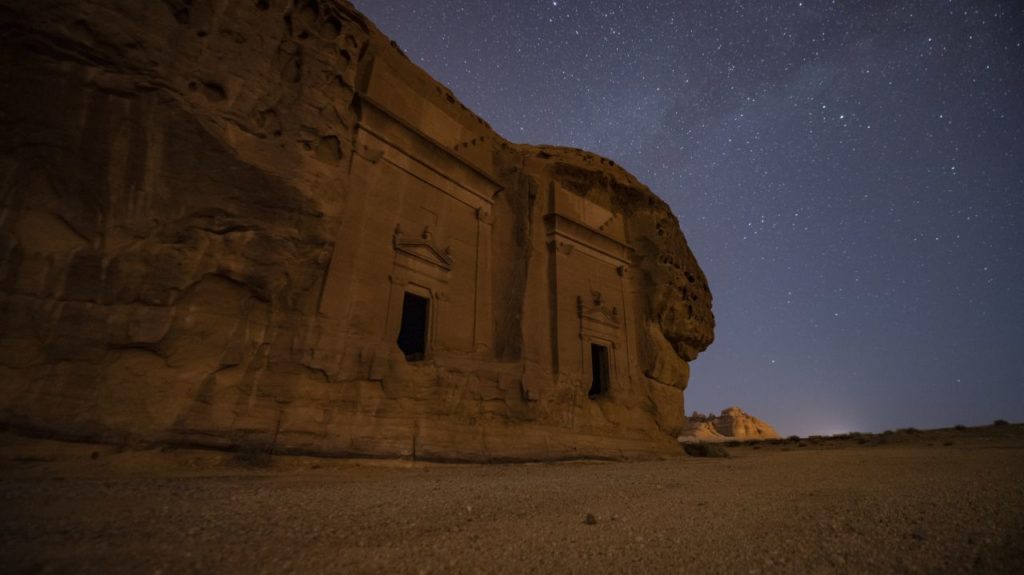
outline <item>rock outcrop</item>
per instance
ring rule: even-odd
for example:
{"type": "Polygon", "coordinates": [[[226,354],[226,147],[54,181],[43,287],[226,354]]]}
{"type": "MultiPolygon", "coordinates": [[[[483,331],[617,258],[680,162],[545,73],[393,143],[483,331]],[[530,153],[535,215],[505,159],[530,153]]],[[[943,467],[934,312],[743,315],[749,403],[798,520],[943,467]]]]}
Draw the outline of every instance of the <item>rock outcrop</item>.
{"type": "Polygon", "coordinates": [[[682,400],[691,361],[712,342],[714,325],[709,287],[668,206],[614,162],[580,150],[510,144],[408,59],[362,15],[343,0],[162,0],[0,2],[0,65],[5,79],[0,104],[0,424],[19,431],[128,444],[158,442],[232,448],[251,445],[284,452],[461,460],[512,460],[581,457],[636,457],[674,453],[674,437],[686,426],[682,400]]]}
{"type": "Polygon", "coordinates": [[[773,427],[765,422],[746,413],[737,407],[731,407],[724,410],[718,415],[705,415],[695,412],[688,418],[689,427],[681,438],[685,440],[694,440],[707,441],[741,439],[776,439],[780,437],[773,427]]]}

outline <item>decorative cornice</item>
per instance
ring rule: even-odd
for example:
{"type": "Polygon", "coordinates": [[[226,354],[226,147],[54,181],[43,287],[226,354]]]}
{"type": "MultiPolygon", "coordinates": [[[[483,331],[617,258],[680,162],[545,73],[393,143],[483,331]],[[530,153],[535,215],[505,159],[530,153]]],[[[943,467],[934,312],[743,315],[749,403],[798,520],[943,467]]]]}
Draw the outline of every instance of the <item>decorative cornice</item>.
{"type": "Polygon", "coordinates": [[[629,264],[630,255],[633,251],[630,246],[602,232],[561,214],[552,212],[545,216],[549,241],[553,240],[562,243],[571,243],[587,250],[595,256],[605,260],[617,267],[629,264]]]}

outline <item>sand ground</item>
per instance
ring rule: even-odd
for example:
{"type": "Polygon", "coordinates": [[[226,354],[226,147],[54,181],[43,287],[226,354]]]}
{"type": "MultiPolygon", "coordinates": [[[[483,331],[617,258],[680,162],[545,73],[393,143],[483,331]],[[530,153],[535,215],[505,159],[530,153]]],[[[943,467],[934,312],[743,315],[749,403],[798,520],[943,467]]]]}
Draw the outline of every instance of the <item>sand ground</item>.
{"type": "Polygon", "coordinates": [[[877,573],[1024,573],[1024,427],[1008,426],[894,435],[881,439],[817,440],[730,448],[731,458],[622,463],[580,462],[507,465],[447,465],[410,462],[362,462],[283,457],[247,464],[230,454],[210,451],[120,451],[114,448],[3,437],[0,467],[0,570],[9,573],[877,573]]]}

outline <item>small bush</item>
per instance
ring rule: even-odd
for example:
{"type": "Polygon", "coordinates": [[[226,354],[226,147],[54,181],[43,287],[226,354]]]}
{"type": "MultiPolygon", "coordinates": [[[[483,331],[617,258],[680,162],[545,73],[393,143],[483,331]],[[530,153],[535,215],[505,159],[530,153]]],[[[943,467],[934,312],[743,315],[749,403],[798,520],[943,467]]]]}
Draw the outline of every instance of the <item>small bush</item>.
{"type": "Polygon", "coordinates": [[[731,440],[726,443],[727,446],[731,448],[739,447],[742,443],[741,441],[735,440],[731,440]]]}
{"type": "Polygon", "coordinates": [[[792,435],[787,438],[788,441],[793,442],[799,442],[801,438],[796,435],[792,435]]]}
{"type": "Polygon", "coordinates": [[[968,428],[966,426],[959,424],[955,426],[954,425],[954,429],[958,431],[964,431],[968,428]]]}
{"type": "Polygon", "coordinates": [[[684,451],[689,455],[695,457],[729,457],[727,450],[722,446],[716,443],[701,442],[697,443],[690,443],[684,444],[684,451]]]}
{"type": "Polygon", "coordinates": [[[909,428],[904,428],[899,430],[899,432],[907,434],[915,434],[919,433],[919,430],[913,427],[907,427],[909,428]]]}
{"type": "Polygon", "coordinates": [[[1009,425],[1008,421],[1004,419],[998,419],[993,422],[993,426],[1002,426],[1009,425]]]}

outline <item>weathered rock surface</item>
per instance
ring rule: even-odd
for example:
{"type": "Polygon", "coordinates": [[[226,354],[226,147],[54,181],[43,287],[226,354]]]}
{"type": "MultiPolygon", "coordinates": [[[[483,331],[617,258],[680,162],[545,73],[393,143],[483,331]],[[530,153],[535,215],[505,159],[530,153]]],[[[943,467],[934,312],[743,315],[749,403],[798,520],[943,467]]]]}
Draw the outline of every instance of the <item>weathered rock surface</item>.
{"type": "Polygon", "coordinates": [[[349,3],[339,0],[1,1],[0,69],[5,77],[0,109],[0,423],[16,430],[117,443],[163,442],[224,447],[258,445],[284,452],[474,460],[644,456],[675,452],[674,438],[685,426],[683,399],[691,361],[713,341],[709,286],[667,205],[615,163],[584,151],[510,144],[410,61],[349,3]]]}
{"type": "Polygon", "coordinates": [[[780,437],[773,427],[760,419],[746,413],[737,407],[731,407],[724,410],[718,415],[705,415],[695,412],[688,418],[689,427],[683,435],[683,439],[706,441],[740,439],[776,439],[780,437]]]}

